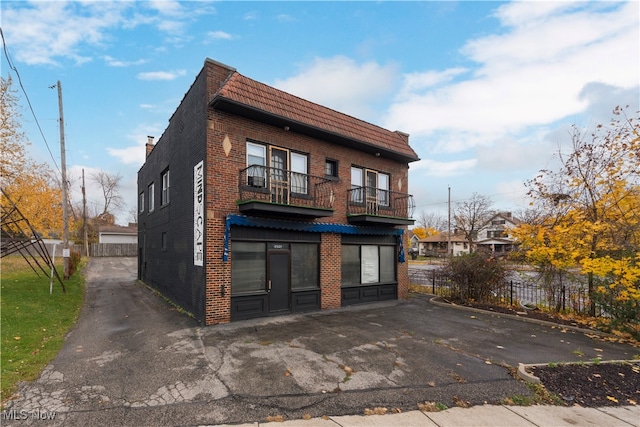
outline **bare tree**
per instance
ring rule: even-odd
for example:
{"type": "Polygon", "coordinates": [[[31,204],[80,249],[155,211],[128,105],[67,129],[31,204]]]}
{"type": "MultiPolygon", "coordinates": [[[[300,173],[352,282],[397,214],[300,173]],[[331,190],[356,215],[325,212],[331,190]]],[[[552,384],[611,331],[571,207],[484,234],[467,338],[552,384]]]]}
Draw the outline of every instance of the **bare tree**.
{"type": "Polygon", "coordinates": [[[118,174],[114,174],[104,170],[100,170],[92,174],[91,179],[100,186],[102,192],[103,200],[102,212],[97,216],[108,217],[114,217],[116,213],[124,207],[124,200],[119,193],[122,175],[118,174]]]}
{"type": "Polygon", "coordinates": [[[447,221],[445,217],[441,214],[433,212],[428,212],[422,211],[418,214],[416,222],[418,226],[423,228],[426,230],[432,229],[436,231],[442,231],[446,230],[447,226],[447,221]]]}
{"type": "Polygon", "coordinates": [[[524,209],[521,209],[514,212],[514,217],[518,219],[522,222],[526,224],[536,225],[543,223],[548,216],[547,212],[537,208],[528,208],[524,209]]]}
{"type": "Polygon", "coordinates": [[[470,251],[473,251],[473,241],[477,238],[477,234],[479,230],[489,219],[493,211],[491,209],[492,202],[489,197],[473,193],[470,199],[457,203],[453,213],[455,226],[457,230],[463,232],[469,244],[470,251]]]}

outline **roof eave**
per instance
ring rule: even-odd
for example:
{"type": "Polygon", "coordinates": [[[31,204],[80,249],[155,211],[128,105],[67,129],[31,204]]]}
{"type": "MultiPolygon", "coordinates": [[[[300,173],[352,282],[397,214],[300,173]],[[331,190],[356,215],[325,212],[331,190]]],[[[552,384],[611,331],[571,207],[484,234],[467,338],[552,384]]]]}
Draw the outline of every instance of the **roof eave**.
{"type": "Polygon", "coordinates": [[[375,155],[379,155],[403,163],[408,163],[420,160],[417,156],[386,149],[382,147],[363,141],[355,139],[297,121],[262,110],[221,96],[214,96],[209,105],[215,109],[233,114],[281,128],[288,128],[288,130],[315,138],[324,140],[352,148],[375,155]]]}

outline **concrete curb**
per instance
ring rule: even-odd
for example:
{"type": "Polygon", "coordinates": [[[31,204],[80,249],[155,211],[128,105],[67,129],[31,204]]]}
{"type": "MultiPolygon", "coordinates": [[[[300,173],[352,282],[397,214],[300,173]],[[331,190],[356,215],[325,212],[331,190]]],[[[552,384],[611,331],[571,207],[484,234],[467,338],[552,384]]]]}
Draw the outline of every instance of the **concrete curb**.
{"type": "MultiPolygon", "coordinates": [[[[526,371],[527,368],[534,367],[538,367],[549,366],[548,363],[531,364],[527,364],[519,363],[517,372],[519,377],[524,380],[531,383],[536,384],[542,383],[540,379],[532,374],[526,371]]],[[[622,364],[626,363],[633,364],[640,364],[640,360],[610,360],[597,362],[599,364],[622,364]]],[[[593,365],[597,363],[595,362],[568,362],[564,363],[558,363],[558,365],[593,365]]]]}
{"type": "Polygon", "coordinates": [[[594,334],[606,337],[615,337],[615,335],[601,331],[589,329],[547,321],[519,316],[510,314],[491,311],[459,305],[442,301],[444,297],[436,296],[430,299],[430,303],[442,307],[450,307],[463,310],[479,313],[494,315],[502,317],[506,317],[540,325],[560,328],[567,329],[586,334],[594,334]]]}

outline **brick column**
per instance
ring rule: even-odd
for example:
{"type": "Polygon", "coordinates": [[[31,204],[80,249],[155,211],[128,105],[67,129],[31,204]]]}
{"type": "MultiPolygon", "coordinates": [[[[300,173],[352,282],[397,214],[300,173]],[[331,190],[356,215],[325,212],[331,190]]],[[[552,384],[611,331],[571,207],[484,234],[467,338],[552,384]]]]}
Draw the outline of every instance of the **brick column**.
{"type": "Polygon", "coordinates": [[[405,249],[405,263],[398,263],[397,273],[398,287],[398,299],[408,299],[409,287],[408,264],[409,255],[407,249],[407,243],[408,235],[406,227],[403,235],[403,239],[402,243],[405,249]]]}
{"type": "Polygon", "coordinates": [[[210,210],[207,213],[205,265],[206,271],[206,292],[205,315],[205,324],[210,325],[230,322],[231,304],[231,256],[227,262],[222,261],[224,246],[225,216],[222,212],[210,210]]]}
{"type": "Polygon", "coordinates": [[[341,238],[340,234],[326,233],[321,234],[320,257],[320,276],[321,298],[321,309],[337,308],[341,306],[341,238]]]}

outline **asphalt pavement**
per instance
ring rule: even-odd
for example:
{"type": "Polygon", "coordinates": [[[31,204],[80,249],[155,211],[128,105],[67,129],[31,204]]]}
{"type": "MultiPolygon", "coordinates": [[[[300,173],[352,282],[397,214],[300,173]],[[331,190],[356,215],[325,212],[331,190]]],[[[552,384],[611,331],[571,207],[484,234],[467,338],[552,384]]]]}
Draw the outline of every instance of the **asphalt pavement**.
{"type": "Polygon", "coordinates": [[[41,425],[42,419],[48,417],[47,425],[72,426],[187,426],[233,424],[261,425],[270,421],[289,426],[432,425],[444,426],[477,425],[640,425],[639,407],[589,408],[534,406],[504,406],[505,399],[531,397],[532,391],[512,374],[519,363],[543,363],[598,359],[613,360],[632,359],[640,350],[628,345],[600,340],[575,330],[521,321],[507,316],[469,311],[433,304],[429,297],[419,296],[406,301],[391,301],[305,314],[274,317],[203,327],[136,280],[136,258],[92,258],[86,270],[87,292],[82,314],[62,349],[36,382],[22,384],[15,398],[5,406],[2,425],[41,425]],[[439,412],[422,412],[417,409],[426,402],[451,409],[439,412]],[[386,411],[386,415],[362,415],[367,412],[380,413],[386,411]]]}

